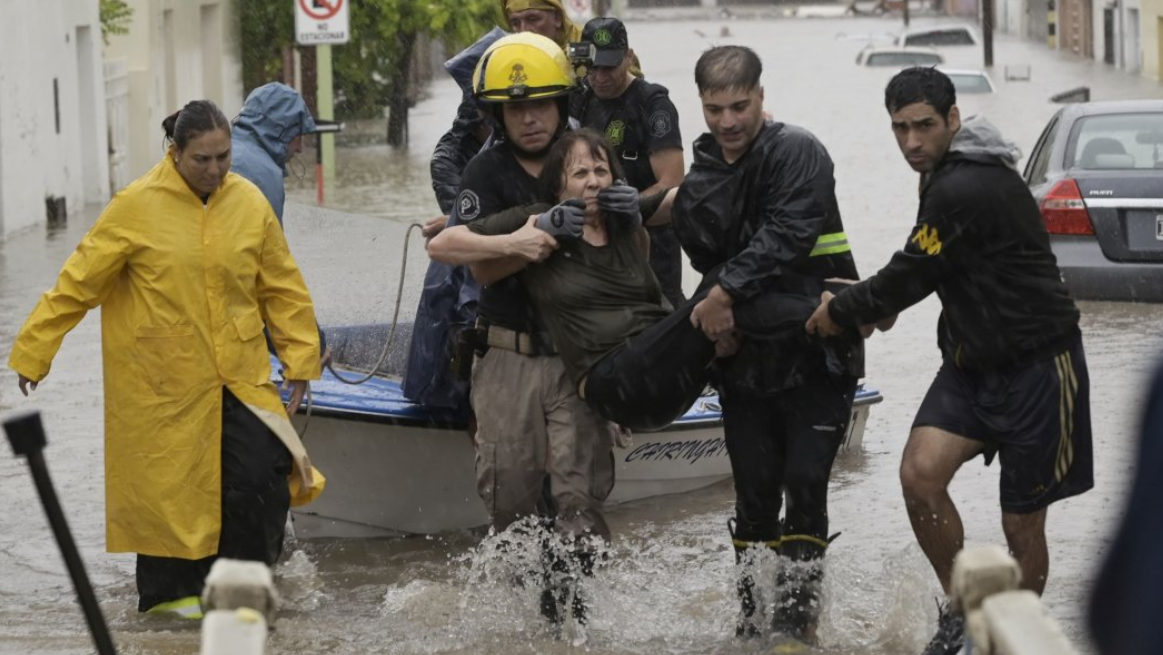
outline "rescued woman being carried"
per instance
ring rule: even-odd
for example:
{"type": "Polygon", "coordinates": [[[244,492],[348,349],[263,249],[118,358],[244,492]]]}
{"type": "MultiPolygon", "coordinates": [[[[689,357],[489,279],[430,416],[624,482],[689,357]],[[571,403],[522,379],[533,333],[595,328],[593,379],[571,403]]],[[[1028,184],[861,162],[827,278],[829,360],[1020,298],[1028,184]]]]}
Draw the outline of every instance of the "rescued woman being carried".
{"type": "MultiPolygon", "coordinates": [[[[807,341],[802,325],[818,303],[825,285],[817,279],[784,274],[769,290],[735,307],[736,333],[715,343],[691,322],[691,311],[718,279],[714,271],[705,277],[693,297],[676,309],[665,300],[647,259],[648,243],[644,238],[643,214],[656,217],[668,214],[672,194],[663,192],[639,199],[635,190],[621,182],[619,165],[603,135],[585,128],[567,133],[552,147],[540,178],[546,203],[514,208],[468,224],[474,233],[489,235],[512,233],[530,221],[559,240],[559,249],[544,261],[523,268],[520,279],[583,398],[607,418],[633,430],[661,429],[687,411],[708,383],[714,357],[732,355],[740,338],[807,341]]],[[[477,278],[486,285],[497,280],[477,278]]]]}

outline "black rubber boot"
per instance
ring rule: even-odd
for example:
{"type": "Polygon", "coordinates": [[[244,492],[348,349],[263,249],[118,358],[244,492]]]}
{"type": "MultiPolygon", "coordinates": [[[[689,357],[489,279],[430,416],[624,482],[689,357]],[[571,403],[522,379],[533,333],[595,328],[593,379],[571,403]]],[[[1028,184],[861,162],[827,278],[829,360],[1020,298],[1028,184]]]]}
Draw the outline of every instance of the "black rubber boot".
{"type": "Polygon", "coordinates": [[[815,633],[822,607],[823,560],[827,545],[827,541],[808,535],[791,534],[783,537],[780,547],[780,555],[788,561],[781,569],[777,579],[777,600],[772,619],[773,630],[808,643],[816,643],[815,633]]]}
{"type": "MultiPolygon", "coordinates": [[[[741,571],[736,586],[737,592],[740,602],[740,611],[736,623],[736,636],[743,638],[757,637],[761,633],[757,624],[761,610],[753,576],[748,571],[741,571]]],[[[735,519],[729,519],[728,527],[734,549],[737,569],[748,560],[747,550],[762,544],[775,550],[779,540],[777,535],[768,540],[749,538],[753,533],[743,530],[739,530],[735,519]]]]}
{"type": "Polygon", "coordinates": [[[948,602],[938,603],[939,609],[938,628],[936,633],[923,652],[923,655],[953,655],[959,652],[964,644],[964,620],[961,614],[952,611],[948,602]]]}
{"type": "Polygon", "coordinates": [[[543,560],[545,575],[544,585],[540,598],[540,611],[552,626],[559,629],[564,624],[567,610],[571,613],[575,621],[582,626],[588,623],[587,608],[579,583],[580,577],[592,577],[596,558],[595,552],[581,550],[576,550],[563,557],[553,551],[547,542],[544,552],[543,560]]]}

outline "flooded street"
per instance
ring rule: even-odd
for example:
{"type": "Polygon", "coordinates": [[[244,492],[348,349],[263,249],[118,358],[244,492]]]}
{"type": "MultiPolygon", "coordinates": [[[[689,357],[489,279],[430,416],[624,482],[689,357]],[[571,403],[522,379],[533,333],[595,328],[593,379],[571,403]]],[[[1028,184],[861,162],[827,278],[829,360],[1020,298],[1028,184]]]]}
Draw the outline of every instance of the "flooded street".
{"type": "MultiPolygon", "coordinates": [[[[293,542],[275,578],[284,602],[269,643],[269,653],[475,653],[716,654],[769,652],[772,643],[734,639],[733,554],[725,525],[734,505],[731,486],[724,484],[701,491],[618,506],[608,513],[615,538],[611,559],[592,581],[592,619],[584,641],[554,640],[537,613],[536,590],[515,588],[500,567],[472,554],[481,535],[469,533],[391,540],[293,542]]],[[[808,20],[627,22],[631,42],[649,79],[669,87],[687,146],[704,129],[693,79],[693,65],[706,46],[731,43],[752,46],[763,58],[766,107],[776,119],[804,126],[820,137],[835,159],[839,202],[861,272],[870,276],[902,245],[915,218],[917,179],[898,152],[883,105],[883,88],[893,71],[853,64],[866,39],[900,31],[897,19],[849,18],[808,20]]],[[[934,296],[902,315],[894,330],[869,340],[866,384],[881,391],[886,401],[872,408],[862,451],[842,454],[833,477],[830,501],[831,530],[844,533],[829,550],[821,654],[916,655],[932,634],[940,589],[914,538],[901,499],[896,467],[914,414],[939,363],[935,334],[939,304],[934,296]]],[[[339,180],[324,209],[314,207],[313,158],[304,154],[290,185],[286,230],[324,326],[389,321],[394,308],[407,224],[437,215],[428,172],[428,156],[453,117],[460,90],[443,78],[411,112],[411,147],[400,153],[378,145],[338,151],[339,180]]],[[[1082,302],[1082,327],[1091,376],[1096,488],[1050,508],[1048,520],[1052,564],[1044,601],[1083,653],[1092,653],[1082,625],[1097,559],[1105,552],[1133,469],[1133,447],[1145,375],[1160,354],[1163,305],[1082,302]]],[[[121,653],[175,655],[198,652],[198,626],[137,614],[133,556],[104,553],[102,388],[99,319],[91,315],[66,340],[47,379],[29,400],[21,397],[11,370],[0,381],[0,415],[40,409],[50,438],[46,458],[77,542],[121,653]]],[[[1,446],[0,485],[7,507],[0,515],[0,654],[70,655],[94,652],[73,591],[25,466],[1,446]]],[[[994,97],[962,99],[963,115],[982,112],[1027,154],[1055,109],[1049,96],[1085,84],[1094,98],[1163,97],[1159,84],[1000,34],[995,42],[994,97]],[[1030,81],[1006,81],[1005,66],[1030,66],[1030,81]]],[[[59,230],[19,235],[0,245],[0,350],[6,359],[16,332],[96,213],[59,230]]],[[[997,500],[998,466],[984,468],[978,459],[963,468],[952,488],[970,544],[1004,543],[997,500]]],[[[415,235],[408,254],[402,321],[413,317],[427,257],[415,235]]],[[[950,67],[981,68],[980,50],[945,48],[950,67]]]]}

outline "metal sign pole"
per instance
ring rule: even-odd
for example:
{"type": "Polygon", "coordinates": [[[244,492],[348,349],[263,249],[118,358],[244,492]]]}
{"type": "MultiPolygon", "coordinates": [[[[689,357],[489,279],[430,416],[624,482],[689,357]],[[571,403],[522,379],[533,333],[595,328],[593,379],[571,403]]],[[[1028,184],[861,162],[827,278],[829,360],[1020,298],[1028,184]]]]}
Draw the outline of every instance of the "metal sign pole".
{"type": "Polygon", "coordinates": [[[26,457],[40,498],[64,559],[99,655],[116,655],[116,651],[99,605],[97,601],[56,494],[42,453],[46,440],[39,413],[31,413],[12,418],[2,424],[15,455],[26,457]]]}

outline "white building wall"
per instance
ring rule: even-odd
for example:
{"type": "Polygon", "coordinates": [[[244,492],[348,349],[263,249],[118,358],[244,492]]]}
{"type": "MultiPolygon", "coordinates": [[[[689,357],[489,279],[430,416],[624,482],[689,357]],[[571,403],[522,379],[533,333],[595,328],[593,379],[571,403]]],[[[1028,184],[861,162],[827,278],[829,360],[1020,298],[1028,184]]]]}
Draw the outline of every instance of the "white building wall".
{"type": "Polygon", "coordinates": [[[0,42],[0,173],[0,237],[46,222],[46,197],[62,197],[70,211],[76,214],[86,201],[101,202],[108,198],[107,147],[101,71],[101,49],[98,4],[91,0],[44,0],[32,6],[16,7],[14,2],[0,3],[21,18],[8,25],[0,42]]]}
{"type": "Polygon", "coordinates": [[[1108,9],[1112,10],[1113,26],[1112,43],[1113,65],[1119,68],[1124,68],[1129,72],[1136,73],[1140,71],[1142,53],[1140,33],[1140,0],[1093,0],[1094,30],[1094,58],[1100,62],[1105,62],[1107,52],[1105,16],[1108,9]]]}
{"type": "Polygon", "coordinates": [[[997,17],[997,27],[998,31],[1014,35],[1024,35],[1026,31],[1027,9],[1027,0],[995,0],[995,10],[997,17]]]}
{"type": "Polygon", "coordinates": [[[217,103],[229,119],[238,113],[243,101],[241,61],[238,42],[239,36],[234,0],[126,0],[134,12],[128,34],[112,37],[105,53],[109,57],[125,57],[129,71],[130,116],[129,173],[132,179],[142,175],[161,159],[165,147],[161,121],[191,100],[209,99],[217,103]]]}
{"type": "Polygon", "coordinates": [[[1141,71],[1143,62],[1142,33],[1142,12],[1140,0],[1120,0],[1120,8],[1122,12],[1122,59],[1120,63],[1128,72],[1137,73],[1141,71]]]}

